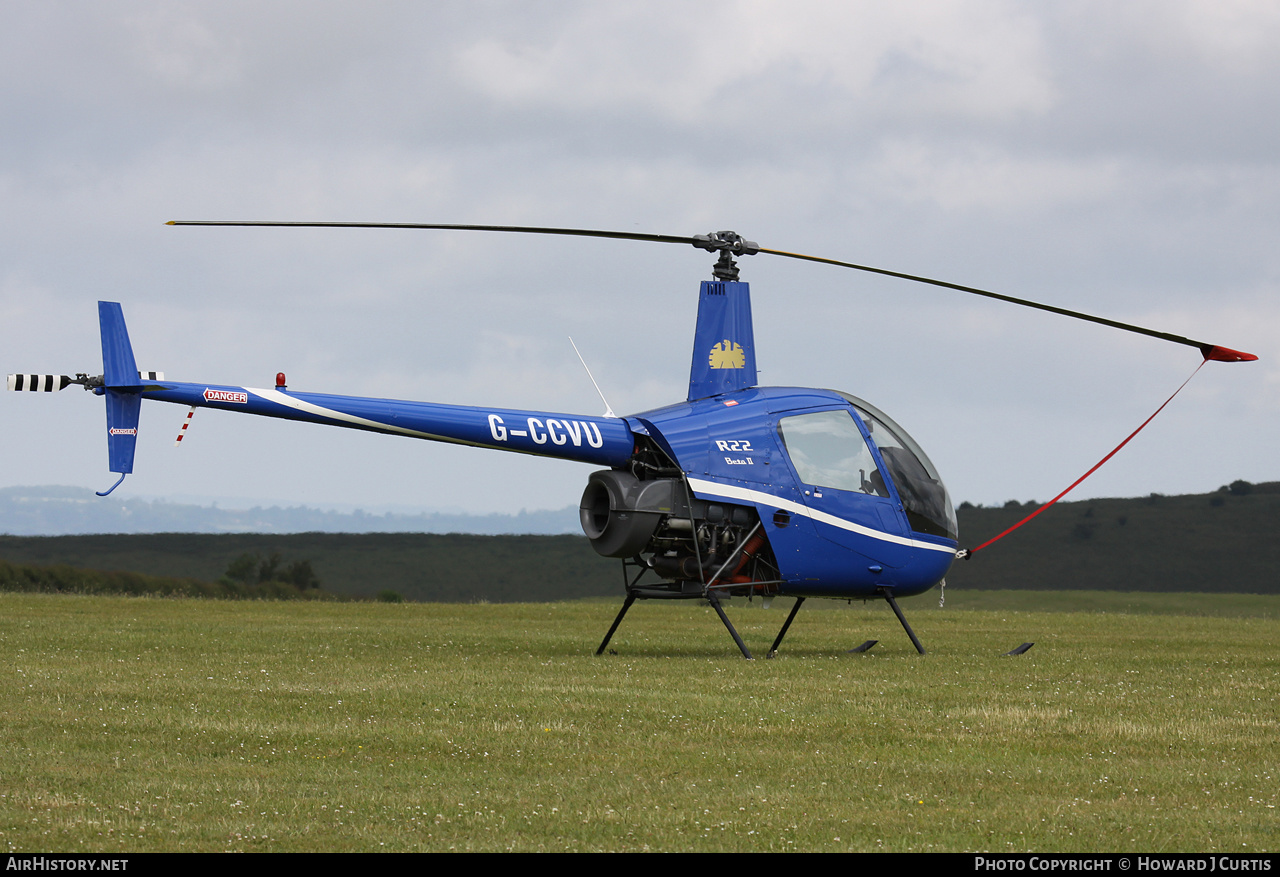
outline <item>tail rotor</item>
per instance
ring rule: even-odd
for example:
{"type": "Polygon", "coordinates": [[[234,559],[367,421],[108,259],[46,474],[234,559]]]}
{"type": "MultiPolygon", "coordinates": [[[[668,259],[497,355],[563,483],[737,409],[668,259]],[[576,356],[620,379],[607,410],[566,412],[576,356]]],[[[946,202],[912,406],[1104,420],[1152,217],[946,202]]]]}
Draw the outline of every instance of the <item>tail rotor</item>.
{"type": "Polygon", "coordinates": [[[119,480],[106,491],[98,492],[99,497],[108,495],[132,472],[144,383],[164,380],[162,372],[138,372],[120,303],[99,301],[99,312],[103,359],[103,374],[95,376],[79,373],[74,378],[66,375],[40,374],[10,374],[7,378],[7,388],[12,391],[35,392],[56,392],[75,384],[104,397],[106,404],[109,470],[120,474],[119,480]]]}
{"type": "Polygon", "coordinates": [[[35,374],[8,374],[7,379],[7,389],[12,391],[49,392],[59,391],[75,383],[74,379],[67,375],[35,374]]]}

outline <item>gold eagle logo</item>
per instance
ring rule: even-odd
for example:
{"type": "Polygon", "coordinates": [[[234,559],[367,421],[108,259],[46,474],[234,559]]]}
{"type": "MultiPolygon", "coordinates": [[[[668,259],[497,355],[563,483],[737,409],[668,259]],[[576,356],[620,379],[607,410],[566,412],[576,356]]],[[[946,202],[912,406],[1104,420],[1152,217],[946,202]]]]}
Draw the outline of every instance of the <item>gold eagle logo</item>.
{"type": "Polygon", "coordinates": [[[709,365],[711,369],[739,369],[745,367],[745,350],[739,345],[726,339],[712,347],[709,358],[709,365]]]}

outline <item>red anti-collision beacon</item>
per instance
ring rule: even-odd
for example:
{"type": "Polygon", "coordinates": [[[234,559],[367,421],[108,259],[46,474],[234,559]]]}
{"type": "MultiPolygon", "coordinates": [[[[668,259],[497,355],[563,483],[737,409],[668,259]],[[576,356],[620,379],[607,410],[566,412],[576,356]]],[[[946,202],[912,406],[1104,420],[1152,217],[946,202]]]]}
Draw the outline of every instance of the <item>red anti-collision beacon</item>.
{"type": "Polygon", "coordinates": [[[282,390],[286,388],[286,374],[280,371],[276,376],[276,388],[282,390]]]}

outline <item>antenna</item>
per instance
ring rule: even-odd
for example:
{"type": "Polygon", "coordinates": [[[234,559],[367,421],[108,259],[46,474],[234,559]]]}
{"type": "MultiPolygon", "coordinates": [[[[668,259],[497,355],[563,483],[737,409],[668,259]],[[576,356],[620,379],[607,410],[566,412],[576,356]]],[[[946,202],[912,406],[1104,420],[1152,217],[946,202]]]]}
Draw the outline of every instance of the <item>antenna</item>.
{"type": "Polygon", "coordinates": [[[592,382],[605,405],[606,409],[604,416],[608,418],[617,418],[608,402],[591,373],[589,368],[573,340],[571,336],[568,336],[571,344],[584,368],[587,372],[589,378],[592,382]]]}

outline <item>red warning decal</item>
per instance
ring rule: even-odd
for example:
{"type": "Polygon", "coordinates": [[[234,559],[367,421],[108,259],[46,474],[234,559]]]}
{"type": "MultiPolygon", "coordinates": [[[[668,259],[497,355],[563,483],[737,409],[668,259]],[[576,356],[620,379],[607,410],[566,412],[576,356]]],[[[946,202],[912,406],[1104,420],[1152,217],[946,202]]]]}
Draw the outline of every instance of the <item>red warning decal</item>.
{"type": "Polygon", "coordinates": [[[216,390],[210,388],[206,388],[203,394],[204,401],[217,402],[225,402],[246,404],[248,400],[247,393],[234,391],[216,390]]]}

